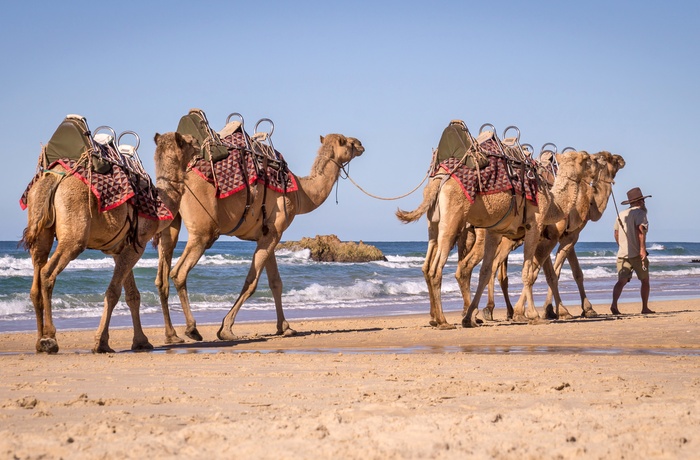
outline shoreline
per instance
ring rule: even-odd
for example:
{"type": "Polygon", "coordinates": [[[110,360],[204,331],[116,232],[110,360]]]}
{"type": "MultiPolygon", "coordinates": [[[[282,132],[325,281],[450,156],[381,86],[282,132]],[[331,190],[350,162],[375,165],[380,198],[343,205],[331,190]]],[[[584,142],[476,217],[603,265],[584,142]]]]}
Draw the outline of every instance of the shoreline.
{"type": "MultiPolygon", "coordinates": [[[[297,335],[290,337],[276,336],[275,320],[259,321],[255,320],[236,322],[233,329],[239,339],[232,341],[221,341],[216,338],[219,323],[198,324],[198,329],[204,338],[202,342],[192,341],[184,335],[184,325],[174,326],[185,343],[179,344],[164,344],[163,327],[144,327],[144,331],[156,351],[184,349],[188,350],[203,349],[262,350],[277,349],[300,350],[305,348],[353,348],[352,340],[357,337],[362,347],[385,348],[409,348],[419,346],[440,347],[461,346],[541,346],[579,348],[607,348],[616,347],[639,348],[638,344],[647,344],[654,348],[700,348],[700,333],[696,340],[679,331],[674,335],[668,329],[647,331],[648,337],[620,333],[621,321],[662,319],[667,315],[700,312],[700,298],[666,301],[650,301],[650,307],[657,312],[651,315],[643,315],[638,312],[639,302],[620,303],[621,316],[612,316],[607,305],[595,304],[594,309],[600,314],[596,319],[575,318],[571,320],[557,320],[538,325],[505,321],[505,308],[495,310],[495,322],[485,322],[480,328],[461,328],[461,311],[445,311],[446,318],[457,327],[452,330],[438,331],[428,325],[429,314],[410,313],[393,315],[295,320],[288,318],[291,327],[297,331],[297,335]],[[611,335],[597,333],[593,326],[598,324],[611,335]],[[685,344],[681,341],[681,336],[690,341],[685,344]]],[[[79,329],[57,330],[57,338],[62,352],[83,352],[91,350],[95,329],[79,329]]],[[[28,332],[0,332],[0,354],[13,353],[34,353],[36,331],[28,332]]],[[[110,345],[117,352],[129,352],[132,333],[131,326],[110,327],[110,345]]]]}
{"type": "MultiPolygon", "coordinates": [[[[4,458],[222,458],[380,458],[495,459],[696,458],[700,442],[700,299],[649,302],[656,314],[640,315],[640,302],[619,304],[624,316],[613,317],[600,305],[593,305],[600,318],[557,321],[542,325],[512,324],[503,320],[474,329],[435,330],[428,325],[428,314],[336,320],[291,321],[296,337],[275,336],[275,321],[236,323],[234,330],[242,339],[232,342],[213,341],[219,325],[200,325],[205,342],[163,346],[163,328],[146,329],[155,352],[130,352],[131,328],[112,330],[110,343],[117,353],[91,354],[94,331],[58,331],[60,352],[55,355],[35,354],[35,333],[0,333],[0,455],[4,458]]],[[[461,312],[447,313],[448,320],[459,324],[461,312]]]]}

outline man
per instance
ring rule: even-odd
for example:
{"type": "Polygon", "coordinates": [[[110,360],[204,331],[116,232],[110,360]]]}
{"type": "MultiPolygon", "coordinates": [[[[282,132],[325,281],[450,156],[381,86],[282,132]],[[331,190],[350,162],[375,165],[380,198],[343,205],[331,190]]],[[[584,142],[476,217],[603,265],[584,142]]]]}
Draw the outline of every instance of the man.
{"type": "Polygon", "coordinates": [[[614,225],[614,237],[619,246],[617,257],[617,264],[618,280],[613,289],[613,297],[610,309],[613,315],[620,315],[617,305],[620,296],[624,287],[632,278],[632,272],[636,274],[641,283],[642,314],[656,313],[648,308],[648,300],[650,289],[648,266],[649,268],[648,254],[646,247],[646,236],[648,229],[647,212],[644,201],[652,195],[644,196],[639,187],[627,191],[627,200],[622,202],[623,205],[629,204],[629,208],[620,213],[614,225]]]}

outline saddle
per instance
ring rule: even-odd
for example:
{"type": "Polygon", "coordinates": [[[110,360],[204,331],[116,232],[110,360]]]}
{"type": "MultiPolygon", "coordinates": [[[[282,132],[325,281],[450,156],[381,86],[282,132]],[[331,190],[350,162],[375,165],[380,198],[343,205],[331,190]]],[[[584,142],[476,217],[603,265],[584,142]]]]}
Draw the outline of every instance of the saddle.
{"type": "Polygon", "coordinates": [[[79,115],[68,115],[53,134],[47,145],[42,148],[37,167],[37,172],[30,182],[20,200],[20,206],[25,210],[29,191],[35,182],[58,165],[62,166],[68,175],[75,176],[88,186],[97,199],[99,212],[105,212],[127,202],[133,205],[140,216],[158,220],[168,220],[174,218],[162,202],[150,177],[144,168],[138,153],[140,142],[138,134],[132,131],[126,131],[117,136],[114,130],[108,126],[100,126],[92,134],[86,119],[79,115]],[[124,136],[133,136],[137,145],[131,145],[120,142],[124,136]]]}
{"type": "Polygon", "coordinates": [[[264,183],[267,188],[282,193],[298,190],[296,181],[281,153],[276,150],[272,144],[273,122],[267,118],[260,119],[255,126],[253,136],[248,135],[244,128],[244,120],[241,114],[233,113],[228,116],[224,128],[217,133],[210,127],[203,110],[193,109],[181,119],[178,131],[185,135],[191,132],[180,131],[181,127],[199,126],[200,144],[209,147],[200,149],[200,153],[193,161],[191,166],[193,171],[216,187],[216,196],[221,199],[243,190],[255,183],[264,183]],[[269,132],[258,130],[262,123],[269,123],[270,128],[269,132]],[[215,155],[210,152],[218,152],[221,146],[227,150],[225,156],[219,153],[215,155]]]}

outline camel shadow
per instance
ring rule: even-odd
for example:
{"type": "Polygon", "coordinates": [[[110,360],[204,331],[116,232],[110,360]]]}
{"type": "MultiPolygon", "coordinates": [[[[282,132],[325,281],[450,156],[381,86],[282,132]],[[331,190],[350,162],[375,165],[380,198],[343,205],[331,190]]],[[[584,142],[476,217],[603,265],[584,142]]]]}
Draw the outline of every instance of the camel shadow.
{"type": "MultiPolygon", "coordinates": [[[[279,335],[275,333],[252,336],[243,336],[235,340],[229,340],[225,341],[219,340],[180,343],[176,344],[165,344],[154,348],[151,352],[159,352],[172,353],[181,352],[188,353],[207,352],[211,350],[230,348],[243,345],[249,345],[259,343],[265,343],[278,340],[301,337],[327,335],[344,334],[362,332],[375,332],[394,329],[396,328],[369,327],[369,328],[331,329],[302,331],[290,336],[279,335]]],[[[266,350],[266,352],[272,352],[275,350],[266,350]]]]}

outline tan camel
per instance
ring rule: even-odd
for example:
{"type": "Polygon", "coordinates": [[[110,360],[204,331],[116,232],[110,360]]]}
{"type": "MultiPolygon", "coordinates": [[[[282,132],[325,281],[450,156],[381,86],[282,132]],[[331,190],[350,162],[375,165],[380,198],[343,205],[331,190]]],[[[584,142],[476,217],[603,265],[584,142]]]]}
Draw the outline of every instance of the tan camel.
{"type": "MultiPolygon", "coordinates": [[[[575,205],[567,216],[559,222],[545,226],[538,245],[538,251],[545,252],[550,248],[551,240],[557,240],[562,233],[557,229],[564,228],[577,228],[581,222],[580,216],[588,211],[590,199],[591,183],[598,175],[605,162],[596,155],[591,155],[591,161],[579,184],[579,191],[575,205]]],[[[507,309],[507,319],[513,319],[514,309],[510,302],[508,291],[507,264],[509,254],[522,243],[522,239],[513,240],[506,236],[502,236],[493,264],[493,273],[498,275],[507,309]]],[[[460,261],[463,267],[461,272],[466,278],[466,282],[470,283],[473,270],[484,257],[484,243],[487,230],[480,228],[476,229],[468,228],[467,230],[475,233],[474,242],[469,248],[468,254],[460,261]]],[[[494,276],[488,280],[488,298],[486,306],[482,312],[483,318],[488,321],[493,321],[493,311],[495,307],[494,282],[494,276]]],[[[550,276],[551,258],[545,257],[543,262],[548,283],[552,283],[550,276]]],[[[556,282],[551,290],[557,302],[557,306],[562,304],[556,282]]],[[[547,310],[546,317],[550,319],[557,319],[547,310]]]]}
{"type": "MultiPolygon", "coordinates": [[[[37,352],[55,353],[59,351],[52,315],[51,297],[57,276],[75,258],[86,249],[96,249],[113,256],[115,263],[113,275],[105,294],[103,314],[95,337],[94,353],[114,352],[109,346],[109,324],[113,310],[124,288],[126,301],[131,313],[134,329],[132,350],[153,349],[142,329],[139,315],[140,295],[136,285],[132,269],[141,256],[149,240],[163,227],[170,225],[170,221],[157,221],[138,216],[135,242],[130,240],[130,221],[136,213],[131,205],[126,203],[106,212],[99,212],[96,198],[85,183],[65,171],[64,167],[58,166],[45,174],[30,188],[27,200],[28,225],[24,232],[22,242],[30,252],[34,268],[34,273],[30,296],[34,305],[37,321],[38,339],[36,345],[37,352]],[[54,239],[58,241],[55,251],[49,258],[54,239]]],[[[177,213],[184,188],[184,171],[195,152],[187,140],[178,134],[155,135],[156,148],[155,157],[158,194],[173,215],[177,213]]]]}
{"type": "MultiPolygon", "coordinates": [[[[540,187],[537,205],[509,191],[476,196],[473,203],[469,202],[456,180],[452,177],[443,184],[440,177],[433,178],[425,188],[423,201],[416,210],[409,212],[397,210],[397,217],[404,222],[417,221],[424,213],[429,212],[429,242],[423,272],[427,283],[431,307],[431,323],[441,329],[455,328],[444,317],[440,295],[443,269],[451,248],[458,244],[460,254],[464,254],[466,241],[465,228],[468,223],[476,227],[487,227],[491,230],[485,236],[485,253],[479,280],[479,286],[470,304],[467,304],[469,288],[461,272],[463,264],[458,264],[456,276],[465,302],[465,314],[462,321],[464,328],[478,325],[474,313],[478,306],[480,297],[493,270],[492,265],[498,245],[503,235],[516,239],[524,234],[523,292],[520,300],[527,300],[528,308],[527,317],[534,320],[539,317],[532,298],[532,288],[542,262],[535,253],[540,233],[545,225],[559,220],[569,213],[577,198],[580,181],[590,160],[588,153],[571,151],[557,156],[559,172],[552,188],[540,187]]],[[[515,306],[515,319],[525,320],[524,303],[515,306]]]]}
{"type": "Polygon", "coordinates": [[[582,316],[588,318],[596,317],[597,313],[587,297],[583,283],[583,273],[579,264],[575,249],[580,233],[589,221],[598,221],[602,216],[607,206],[617,172],[625,166],[625,160],[619,155],[614,155],[606,151],[602,151],[591,156],[597,166],[593,174],[592,180],[581,189],[581,196],[574,210],[569,215],[568,222],[562,222],[549,226],[546,231],[547,239],[542,242],[545,246],[543,250],[552,249],[559,243],[554,264],[549,257],[545,262],[544,269],[550,287],[544,305],[546,312],[546,317],[551,319],[562,318],[568,319],[572,317],[561,301],[558,291],[558,281],[564,261],[568,260],[581,297],[582,316]],[[556,308],[552,306],[552,296],[556,302],[556,308]]]}
{"type": "Polygon", "coordinates": [[[308,213],[316,209],[326,200],[339,176],[341,170],[349,161],[365,152],[360,140],[338,134],[330,134],[321,138],[321,145],[309,176],[297,178],[298,190],[284,194],[270,190],[265,193],[261,183],[250,187],[252,203],[246,219],[238,226],[247,202],[246,193],[237,193],[222,199],[215,197],[215,187],[191,171],[186,178],[187,193],[183,197],[180,216],[161,236],[159,247],[159,266],[156,280],[164,316],[166,341],[170,343],[182,342],[172,325],[168,309],[169,278],[173,278],[186,320],[186,335],[195,340],[202,340],[191,312],[187,289],[187,276],[203,254],[218,238],[222,233],[242,239],[257,242],[250,269],[237,300],[223,320],[217,335],[220,340],[235,340],[232,328],[237,314],[243,303],[255,292],[262,270],[265,269],[274,299],[277,316],[277,333],[287,335],[295,334],[285,319],[282,307],[282,286],[274,251],[276,246],[296,215],[308,213]],[[189,236],[181,257],[170,273],[170,268],[182,221],[187,229],[189,236]],[[265,198],[266,222],[262,220],[261,206],[265,198]]]}

